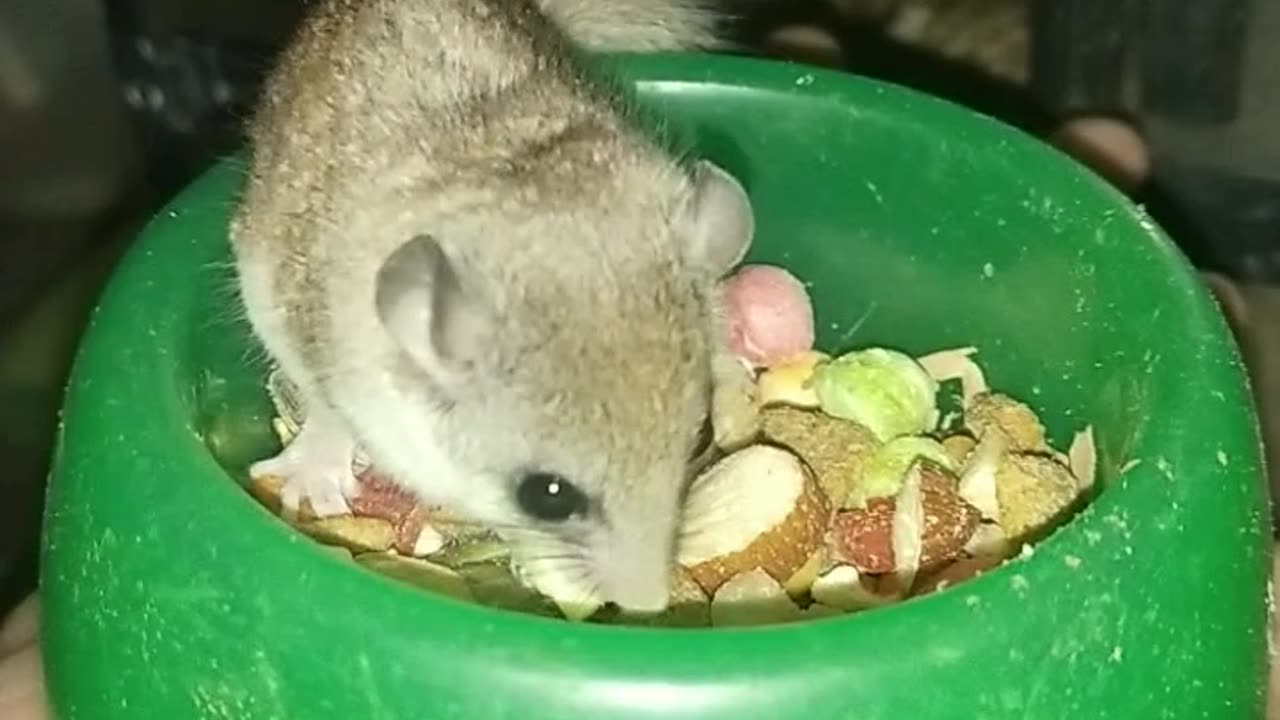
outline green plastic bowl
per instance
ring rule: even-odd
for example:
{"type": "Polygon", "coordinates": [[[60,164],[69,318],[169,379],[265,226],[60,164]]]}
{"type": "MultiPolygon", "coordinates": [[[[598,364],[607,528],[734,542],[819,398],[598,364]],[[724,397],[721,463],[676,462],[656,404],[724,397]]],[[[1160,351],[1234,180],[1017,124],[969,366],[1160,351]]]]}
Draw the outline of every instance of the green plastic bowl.
{"type": "Polygon", "coordinates": [[[667,118],[676,137],[725,165],[747,184],[760,218],[753,260],[783,264],[812,283],[822,347],[886,344],[917,352],[975,344],[994,384],[1042,408],[1053,440],[1062,445],[1086,422],[1096,426],[1102,489],[1091,506],[1048,540],[1002,569],[935,595],[853,616],[773,628],[686,631],[575,625],[437,598],[336,559],[274,518],[236,484],[248,462],[273,450],[260,357],[235,309],[224,224],[240,175],[230,162],[209,172],[152,222],[102,298],[74,369],[49,497],[43,570],[48,681],[61,720],[154,719],[679,718],[887,718],[1260,718],[1263,705],[1269,524],[1258,433],[1243,369],[1223,319],[1183,258],[1144,215],[1098,179],[1034,139],[966,110],[907,91],[835,73],[740,58],[619,58],[617,66],[655,116],[667,118]]]}

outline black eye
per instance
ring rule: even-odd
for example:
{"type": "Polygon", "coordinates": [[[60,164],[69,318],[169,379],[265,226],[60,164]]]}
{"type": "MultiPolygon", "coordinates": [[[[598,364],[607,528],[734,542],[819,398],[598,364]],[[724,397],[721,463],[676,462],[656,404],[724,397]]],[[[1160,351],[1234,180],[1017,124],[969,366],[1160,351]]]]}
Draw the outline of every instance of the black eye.
{"type": "Polygon", "coordinates": [[[695,437],[694,448],[690,458],[694,460],[702,457],[710,448],[714,439],[714,429],[711,418],[708,414],[695,437]]]}
{"type": "Polygon", "coordinates": [[[537,519],[550,522],[564,521],[574,515],[586,514],[588,502],[586,496],[577,488],[561,476],[551,473],[538,472],[525,475],[516,490],[516,499],[522,511],[537,519]]]}

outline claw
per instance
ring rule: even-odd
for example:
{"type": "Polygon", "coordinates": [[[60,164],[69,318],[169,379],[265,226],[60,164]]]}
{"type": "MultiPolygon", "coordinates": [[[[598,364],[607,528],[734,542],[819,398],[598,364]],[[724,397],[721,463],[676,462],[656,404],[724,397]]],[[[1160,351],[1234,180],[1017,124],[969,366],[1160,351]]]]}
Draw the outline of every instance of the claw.
{"type": "Polygon", "coordinates": [[[307,502],[316,516],[320,518],[352,514],[347,500],[358,496],[359,486],[353,470],[355,443],[343,432],[328,424],[308,422],[304,423],[298,435],[276,456],[253,464],[248,471],[253,479],[269,476],[284,479],[280,500],[287,515],[296,516],[303,502],[307,502]]]}
{"type": "Polygon", "coordinates": [[[344,469],[341,464],[331,464],[306,460],[299,462],[282,455],[256,464],[249,470],[253,477],[273,476],[283,478],[284,483],[281,489],[281,500],[284,510],[291,515],[296,515],[303,501],[307,501],[316,517],[326,517],[352,514],[346,499],[356,495],[356,480],[349,467],[344,469]]]}

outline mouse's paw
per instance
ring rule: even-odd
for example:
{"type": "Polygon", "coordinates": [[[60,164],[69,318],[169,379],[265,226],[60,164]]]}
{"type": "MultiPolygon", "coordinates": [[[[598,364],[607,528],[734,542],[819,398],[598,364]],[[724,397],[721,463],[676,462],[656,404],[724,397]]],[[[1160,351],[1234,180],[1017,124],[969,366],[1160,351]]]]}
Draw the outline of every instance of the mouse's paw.
{"type": "Polygon", "coordinates": [[[346,433],[324,424],[312,424],[308,421],[288,446],[277,456],[253,464],[249,470],[250,477],[257,479],[270,476],[282,479],[281,502],[286,515],[296,516],[303,502],[307,501],[316,517],[348,515],[351,511],[347,500],[355,498],[359,491],[359,485],[353,470],[355,444],[346,433]]]}

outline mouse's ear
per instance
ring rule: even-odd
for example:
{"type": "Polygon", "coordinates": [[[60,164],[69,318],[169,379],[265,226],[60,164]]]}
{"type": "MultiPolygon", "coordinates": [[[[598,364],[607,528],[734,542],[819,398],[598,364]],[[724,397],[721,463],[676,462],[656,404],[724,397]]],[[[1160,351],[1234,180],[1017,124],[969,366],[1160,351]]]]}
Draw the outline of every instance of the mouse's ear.
{"type": "Polygon", "coordinates": [[[733,176],[709,161],[702,160],[695,164],[693,170],[693,193],[688,210],[692,236],[686,249],[686,258],[697,267],[718,277],[728,273],[743,259],[750,247],[754,232],[754,212],[745,189],[733,176]]]}
{"type": "Polygon", "coordinates": [[[489,335],[494,327],[493,317],[479,297],[464,286],[453,261],[448,258],[437,241],[429,236],[416,236],[397,249],[383,262],[376,279],[376,305],[379,318],[398,344],[438,381],[445,381],[469,370],[485,351],[489,335]]]}

